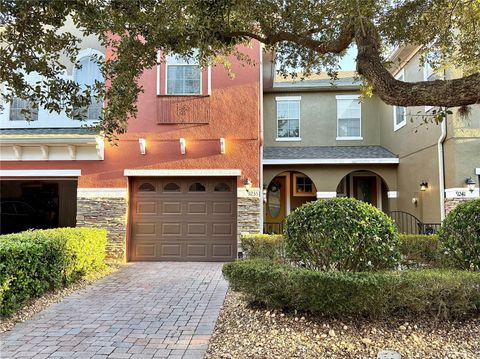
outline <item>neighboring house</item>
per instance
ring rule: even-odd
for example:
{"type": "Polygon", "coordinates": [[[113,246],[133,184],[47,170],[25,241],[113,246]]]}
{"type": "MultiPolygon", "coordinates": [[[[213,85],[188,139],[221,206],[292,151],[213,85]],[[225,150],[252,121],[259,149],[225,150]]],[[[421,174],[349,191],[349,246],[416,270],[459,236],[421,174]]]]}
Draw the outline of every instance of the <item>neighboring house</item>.
{"type": "MultiPolygon", "coordinates": [[[[468,120],[460,119],[456,112],[440,125],[433,123],[420,125],[432,112],[433,108],[404,108],[386,105],[376,95],[359,102],[360,89],[350,73],[340,73],[340,78],[332,84],[326,76],[313,76],[299,82],[275,76],[272,67],[264,66],[264,114],[263,185],[266,201],[264,216],[264,232],[281,232],[284,218],[293,210],[304,203],[318,198],[353,197],[370,203],[391,215],[396,221],[401,231],[412,233],[428,233],[436,230],[444,216],[461,199],[479,197],[478,188],[480,169],[480,106],[472,106],[473,110],[468,120]],[[467,188],[466,179],[476,182],[476,188],[471,191],[467,188]]],[[[407,59],[394,72],[395,77],[407,81],[419,81],[436,78],[430,68],[424,69],[420,64],[418,48],[406,47],[396,51],[390,60],[407,59]]],[[[447,79],[455,75],[447,73],[447,79]]]]}
{"type": "MultiPolygon", "coordinates": [[[[14,100],[0,115],[2,219],[9,213],[8,223],[26,223],[25,227],[100,226],[109,230],[109,256],[130,260],[228,261],[236,258],[238,235],[242,232],[261,232],[260,168],[261,66],[242,66],[233,56],[231,60],[236,76],[232,81],[223,65],[202,68],[191,62],[170,55],[163,64],[145,71],[139,81],[145,90],[139,97],[137,118],[130,121],[127,133],[120,136],[115,147],[106,141],[101,134],[82,127],[83,123],[69,118],[65,114],[55,115],[39,109],[29,123],[19,113],[20,109],[30,104],[14,100]],[[24,204],[29,206],[29,215],[18,209],[24,204]]],[[[84,72],[77,73],[70,64],[67,75],[80,81],[93,81],[98,72],[88,61],[89,54],[105,52],[92,38],[84,38],[80,54],[84,72]]],[[[251,46],[239,49],[260,64],[260,44],[254,41],[251,46]]],[[[88,110],[90,123],[98,119],[98,107],[96,103],[88,110]]],[[[2,221],[2,232],[8,226],[2,221]]]]}

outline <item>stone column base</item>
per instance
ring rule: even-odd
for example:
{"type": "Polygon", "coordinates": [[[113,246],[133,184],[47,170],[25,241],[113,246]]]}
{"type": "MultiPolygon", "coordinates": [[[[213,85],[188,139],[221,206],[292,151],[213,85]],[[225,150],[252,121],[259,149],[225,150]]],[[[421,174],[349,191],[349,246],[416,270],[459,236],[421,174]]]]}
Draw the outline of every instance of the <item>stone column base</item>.
{"type": "Polygon", "coordinates": [[[77,227],[96,227],[106,229],[108,233],[107,252],[107,257],[121,260],[125,260],[126,256],[126,228],[128,204],[127,188],[78,188],[77,195],[77,227]]]}

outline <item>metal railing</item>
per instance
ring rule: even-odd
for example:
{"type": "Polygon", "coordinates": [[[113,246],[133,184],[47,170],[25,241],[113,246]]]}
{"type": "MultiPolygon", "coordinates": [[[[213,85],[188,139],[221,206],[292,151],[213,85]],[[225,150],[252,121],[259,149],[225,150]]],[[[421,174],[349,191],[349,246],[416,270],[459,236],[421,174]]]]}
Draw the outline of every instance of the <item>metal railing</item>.
{"type": "Polygon", "coordinates": [[[211,115],[210,96],[159,96],[157,99],[157,124],[209,124],[211,115]]]}
{"type": "Polygon", "coordinates": [[[283,222],[264,222],[263,225],[263,233],[268,234],[283,234],[283,222]]]}
{"type": "Polygon", "coordinates": [[[396,225],[399,232],[405,234],[435,234],[439,229],[441,225],[440,223],[424,223],[420,221],[417,217],[407,212],[399,211],[393,211],[389,213],[389,214],[395,222],[396,225]]]}

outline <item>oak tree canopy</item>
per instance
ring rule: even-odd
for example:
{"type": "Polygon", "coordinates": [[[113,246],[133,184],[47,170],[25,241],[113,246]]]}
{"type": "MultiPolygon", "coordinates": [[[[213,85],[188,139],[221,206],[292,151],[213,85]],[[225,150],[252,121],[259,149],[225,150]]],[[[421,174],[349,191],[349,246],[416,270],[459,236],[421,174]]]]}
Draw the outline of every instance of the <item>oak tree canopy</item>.
{"type": "Polygon", "coordinates": [[[228,67],[227,55],[232,54],[245,61],[250,62],[234,49],[236,45],[255,39],[265,44],[268,50],[274,51],[281,73],[286,74],[293,68],[301,68],[305,75],[315,72],[327,72],[335,77],[339,60],[350,46],[356,45],[357,72],[384,102],[393,105],[458,107],[480,103],[480,0],[178,0],[1,0],[0,8],[0,81],[9,90],[2,95],[4,100],[10,101],[13,96],[28,99],[50,111],[72,113],[72,108],[88,104],[93,96],[106,99],[107,103],[99,127],[110,137],[125,131],[128,119],[137,115],[136,101],[141,89],[135,81],[145,69],[156,65],[158,49],[187,56],[198,54],[201,65],[218,61],[228,67]],[[92,88],[82,89],[72,80],[64,77],[64,59],[68,58],[75,63],[79,47],[78,35],[63,30],[69,20],[86,35],[94,35],[111,50],[112,56],[101,62],[103,71],[109,86],[97,83],[92,88]],[[454,67],[462,76],[456,79],[415,82],[398,81],[391,75],[386,57],[393,48],[406,44],[421,45],[422,59],[440,72],[454,67]],[[26,83],[25,74],[36,72],[44,79],[38,83],[26,83]]]}

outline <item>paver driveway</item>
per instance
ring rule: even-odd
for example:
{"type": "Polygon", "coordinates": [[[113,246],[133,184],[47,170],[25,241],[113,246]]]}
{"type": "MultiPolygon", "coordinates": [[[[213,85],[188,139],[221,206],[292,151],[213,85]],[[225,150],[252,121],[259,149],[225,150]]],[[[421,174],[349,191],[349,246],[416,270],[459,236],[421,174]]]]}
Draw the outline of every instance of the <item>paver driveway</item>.
{"type": "Polygon", "coordinates": [[[0,336],[1,347],[0,358],[195,358],[203,358],[218,315],[226,294],[227,284],[221,274],[222,263],[190,263],[144,262],[130,264],[113,274],[49,307],[24,323],[18,323],[12,331],[4,333],[0,336]]]}

